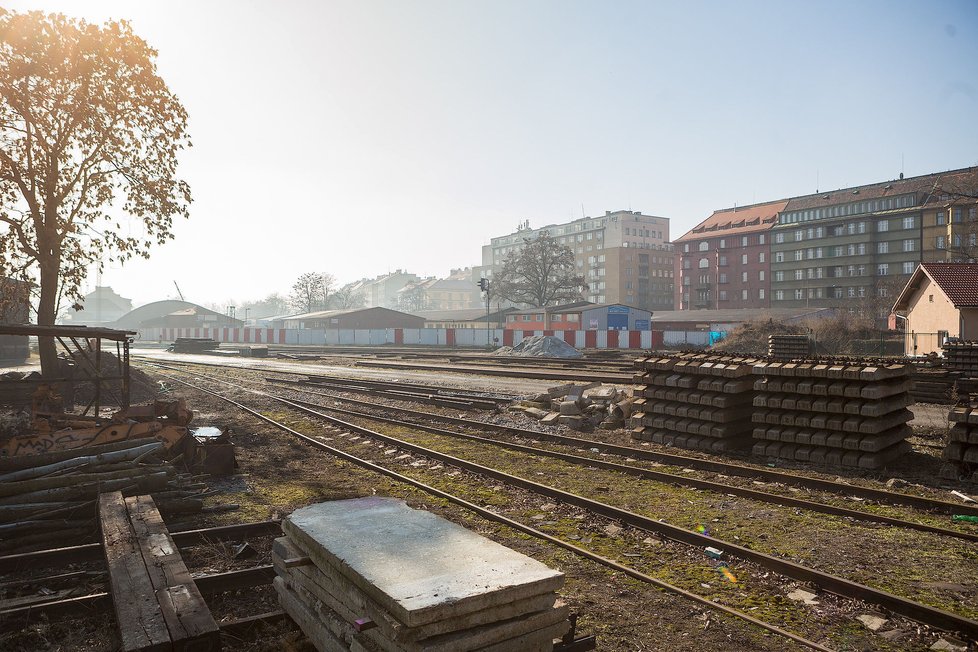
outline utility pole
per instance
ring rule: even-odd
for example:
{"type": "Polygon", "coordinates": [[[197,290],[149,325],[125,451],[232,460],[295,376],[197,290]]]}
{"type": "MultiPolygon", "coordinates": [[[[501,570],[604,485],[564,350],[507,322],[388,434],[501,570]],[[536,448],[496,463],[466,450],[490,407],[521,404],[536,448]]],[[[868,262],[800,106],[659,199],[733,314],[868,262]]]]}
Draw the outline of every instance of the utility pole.
{"type": "Polygon", "coordinates": [[[485,293],[486,309],[486,325],[487,349],[491,349],[490,313],[490,295],[489,291],[490,283],[489,279],[485,278],[480,278],[479,287],[485,293]]]}

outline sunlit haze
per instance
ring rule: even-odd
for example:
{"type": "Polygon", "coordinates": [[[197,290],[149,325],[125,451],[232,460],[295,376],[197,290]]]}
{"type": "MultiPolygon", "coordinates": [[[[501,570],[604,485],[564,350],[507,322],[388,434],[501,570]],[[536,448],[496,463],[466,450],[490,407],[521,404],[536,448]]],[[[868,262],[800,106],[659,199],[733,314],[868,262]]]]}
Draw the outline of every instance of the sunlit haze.
{"type": "MultiPolygon", "coordinates": [[[[176,224],[174,241],[153,251],[152,259],[106,269],[101,281],[138,304],[175,296],[174,279],[191,302],[227,304],[287,290],[302,271],[329,272],[342,283],[400,268],[428,277],[480,263],[480,246],[529,220],[532,227],[626,208],[671,218],[675,238],[719,208],[960,167],[978,164],[978,2],[373,2],[6,2],[8,9],[57,11],[95,21],[125,17],[158,52],[159,72],[187,107],[194,147],[182,157],[180,173],[193,187],[192,219],[176,224]]],[[[94,273],[83,290],[96,286],[94,273]]]]}

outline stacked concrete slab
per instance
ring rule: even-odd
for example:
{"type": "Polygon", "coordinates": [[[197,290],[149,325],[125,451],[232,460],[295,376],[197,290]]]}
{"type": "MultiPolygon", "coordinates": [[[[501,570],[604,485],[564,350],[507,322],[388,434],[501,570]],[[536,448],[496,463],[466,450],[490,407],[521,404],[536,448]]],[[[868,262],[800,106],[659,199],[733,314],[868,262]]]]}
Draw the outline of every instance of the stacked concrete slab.
{"type": "Polygon", "coordinates": [[[911,370],[909,365],[876,363],[857,360],[830,360],[764,361],[754,367],[756,395],[754,399],[754,454],[839,467],[878,469],[911,449],[905,439],[912,433],[908,424],[913,415],[906,407],[913,402],[909,395],[911,370]]]}
{"type": "Polygon", "coordinates": [[[768,343],[768,355],[773,358],[786,360],[790,359],[807,357],[811,354],[810,347],[810,340],[808,335],[770,335],[768,343]]]}
{"type": "Polygon", "coordinates": [[[750,446],[752,429],[751,417],[753,394],[752,367],[756,359],[737,356],[697,352],[666,356],[655,355],[637,360],[635,365],[642,373],[635,376],[633,413],[630,422],[633,428],[633,438],[668,446],[721,452],[750,446]]]}
{"type": "Polygon", "coordinates": [[[570,628],[567,607],[558,601],[555,591],[563,585],[564,574],[428,512],[411,509],[400,500],[372,497],[323,503],[300,509],[282,522],[285,536],[274,541],[273,560],[277,576],[273,581],[282,605],[320,651],[463,652],[473,650],[500,652],[553,651],[553,639],[562,637],[570,628]]]}
{"type": "Polygon", "coordinates": [[[954,424],[950,431],[948,441],[943,452],[943,458],[960,471],[970,468],[978,468],[978,397],[973,397],[969,400],[960,402],[949,412],[949,420],[954,424]]]}

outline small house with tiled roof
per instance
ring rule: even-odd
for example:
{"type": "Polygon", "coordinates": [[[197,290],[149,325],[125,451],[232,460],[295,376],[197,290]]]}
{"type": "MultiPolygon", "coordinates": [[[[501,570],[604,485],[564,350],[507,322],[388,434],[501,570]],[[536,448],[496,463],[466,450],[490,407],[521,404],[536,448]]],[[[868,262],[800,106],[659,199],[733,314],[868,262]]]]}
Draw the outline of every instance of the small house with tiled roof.
{"type": "Polygon", "coordinates": [[[906,354],[911,355],[923,355],[933,352],[939,352],[944,337],[955,337],[965,340],[978,340],[978,263],[962,263],[926,262],[919,265],[898,297],[893,308],[894,313],[905,317],[907,337],[906,354]]]}

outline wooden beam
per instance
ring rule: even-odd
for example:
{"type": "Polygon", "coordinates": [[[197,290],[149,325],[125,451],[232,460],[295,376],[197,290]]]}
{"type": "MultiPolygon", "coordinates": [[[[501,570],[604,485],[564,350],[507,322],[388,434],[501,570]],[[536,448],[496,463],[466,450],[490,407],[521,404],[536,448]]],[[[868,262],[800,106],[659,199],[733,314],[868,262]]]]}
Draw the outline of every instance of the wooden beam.
{"type": "Polygon", "coordinates": [[[152,583],[132,528],[121,491],[99,495],[99,511],[102,535],[102,541],[109,573],[110,587],[123,649],[127,651],[153,652],[171,650],[171,638],[152,583]]]}

